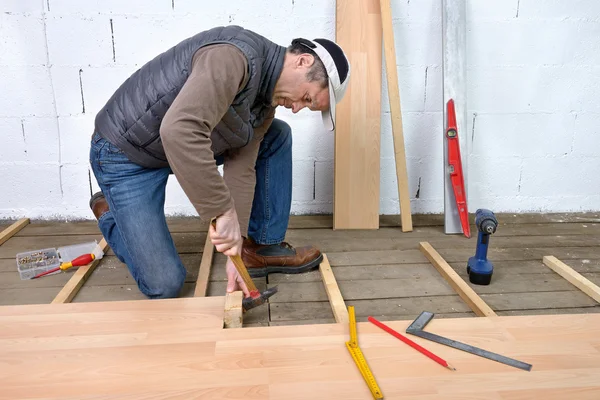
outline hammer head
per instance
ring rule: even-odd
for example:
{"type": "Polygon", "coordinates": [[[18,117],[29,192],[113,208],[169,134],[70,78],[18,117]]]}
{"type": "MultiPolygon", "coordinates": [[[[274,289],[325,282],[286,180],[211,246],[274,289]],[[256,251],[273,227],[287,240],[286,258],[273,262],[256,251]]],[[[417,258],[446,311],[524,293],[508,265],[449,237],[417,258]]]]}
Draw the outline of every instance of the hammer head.
{"type": "Polygon", "coordinates": [[[268,298],[275,294],[278,290],[277,286],[268,289],[263,292],[261,292],[259,296],[255,298],[249,297],[244,298],[242,302],[243,310],[244,312],[261,305],[265,303],[268,298]]]}

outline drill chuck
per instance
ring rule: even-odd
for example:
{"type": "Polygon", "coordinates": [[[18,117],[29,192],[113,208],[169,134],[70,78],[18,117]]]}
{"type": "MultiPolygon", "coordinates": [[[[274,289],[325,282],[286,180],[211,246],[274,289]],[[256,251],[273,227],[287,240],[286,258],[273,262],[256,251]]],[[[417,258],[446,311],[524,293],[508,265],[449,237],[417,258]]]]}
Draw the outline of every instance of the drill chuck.
{"type": "Polygon", "coordinates": [[[497,226],[494,222],[490,220],[487,220],[482,223],[482,227],[481,228],[482,232],[489,234],[493,234],[495,231],[497,226]]]}
{"type": "Polygon", "coordinates": [[[494,215],[490,210],[482,209],[478,209],[476,212],[476,219],[475,223],[479,231],[488,234],[493,234],[497,230],[498,222],[494,215]]]}

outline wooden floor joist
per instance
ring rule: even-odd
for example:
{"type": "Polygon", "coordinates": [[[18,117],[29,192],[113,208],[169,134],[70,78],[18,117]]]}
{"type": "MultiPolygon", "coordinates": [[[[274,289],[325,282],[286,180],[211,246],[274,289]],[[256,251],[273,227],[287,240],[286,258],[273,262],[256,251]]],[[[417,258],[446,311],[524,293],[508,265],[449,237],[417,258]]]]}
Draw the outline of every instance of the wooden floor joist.
{"type": "Polygon", "coordinates": [[[320,265],[319,269],[322,279],[334,316],[336,323],[349,323],[349,316],[347,308],[329,262],[326,254],[323,254],[323,260],[320,265]]]}
{"type": "Polygon", "coordinates": [[[594,300],[600,303],[600,288],[567,265],[555,257],[553,256],[543,256],[543,263],[548,267],[554,271],[594,300]]]}
{"type": "Polygon", "coordinates": [[[194,297],[202,297],[206,296],[212,264],[213,257],[214,253],[214,246],[211,240],[209,235],[207,234],[206,240],[199,269],[198,276],[194,293],[194,297]]]}
{"type": "Polygon", "coordinates": [[[427,242],[420,242],[419,246],[421,251],[428,259],[456,292],[474,312],[477,316],[495,316],[497,315],[452,268],[434,248],[427,242]]]}
{"type": "Polygon", "coordinates": [[[9,226],[9,227],[0,232],[0,246],[30,223],[30,218],[22,218],[9,226]]]}
{"type": "Polygon", "coordinates": [[[223,318],[224,328],[242,328],[243,324],[243,310],[242,306],[243,296],[243,291],[237,291],[226,294],[225,299],[224,313],[223,318]]]}
{"type": "MultiPolygon", "coordinates": [[[[70,279],[63,287],[51,303],[70,303],[102,259],[96,259],[89,264],[77,268],[70,279]]],[[[109,247],[104,237],[99,244],[99,245],[105,255],[109,247]]]]}

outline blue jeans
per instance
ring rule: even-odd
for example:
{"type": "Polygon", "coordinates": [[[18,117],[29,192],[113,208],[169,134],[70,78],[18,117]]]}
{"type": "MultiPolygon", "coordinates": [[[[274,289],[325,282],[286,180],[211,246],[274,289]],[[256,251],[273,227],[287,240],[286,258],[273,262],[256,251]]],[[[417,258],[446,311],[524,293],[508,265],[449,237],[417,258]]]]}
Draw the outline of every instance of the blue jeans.
{"type": "MultiPolygon", "coordinates": [[[[140,291],[149,298],[168,298],[177,297],[185,281],[186,272],[168,228],[164,212],[164,206],[167,180],[172,171],[169,167],[153,169],[140,166],[130,161],[121,150],[95,133],[92,139],[90,154],[91,167],[109,206],[109,211],[100,216],[98,224],[102,234],[119,259],[126,264],[140,291]]],[[[287,230],[291,204],[292,186],[292,140],[291,129],[284,121],[274,119],[261,144],[256,164],[256,186],[247,235],[259,244],[275,244],[283,241],[287,230]]],[[[222,156],[215,159],[217,166],[223,162],[222,156]]]]}

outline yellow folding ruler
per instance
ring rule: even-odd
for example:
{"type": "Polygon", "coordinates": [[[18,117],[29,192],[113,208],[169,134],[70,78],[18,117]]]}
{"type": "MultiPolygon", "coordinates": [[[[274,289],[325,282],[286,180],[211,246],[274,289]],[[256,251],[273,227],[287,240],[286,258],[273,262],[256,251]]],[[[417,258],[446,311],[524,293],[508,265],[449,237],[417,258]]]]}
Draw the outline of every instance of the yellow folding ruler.
{"type": "Polygon", "coordinates": [[[348,306],[350,325],[350,341],[345,342],[349,351],[371,392],[374,399],[383,399],[383,395],[358,345],[354,306],[348,306]]]}

